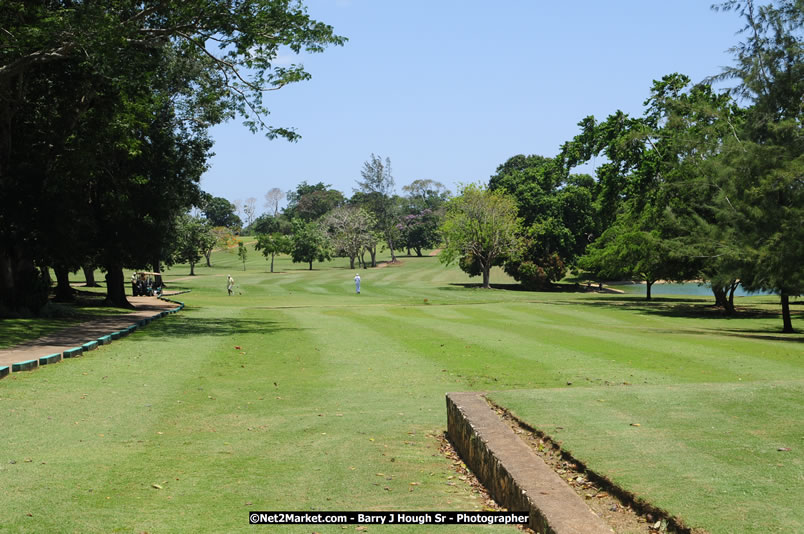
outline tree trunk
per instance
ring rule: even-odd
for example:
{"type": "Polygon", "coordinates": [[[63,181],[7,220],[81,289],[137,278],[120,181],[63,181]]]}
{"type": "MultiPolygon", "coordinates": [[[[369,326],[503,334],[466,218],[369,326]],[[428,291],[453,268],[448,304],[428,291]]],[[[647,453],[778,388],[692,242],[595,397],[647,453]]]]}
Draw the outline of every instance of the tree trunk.
{"type": "Polygon", "coordinates": [[[29,258],[18,248],[13,246],[0,252],[0,304],[9,309],[15,311],[37,312],[47,301],[50,289],[50,281],[49,272],[46,267],[36,267],[33,261],[29,258]]]}
{"type": "Polygon", "coordinates": [[[351,256],[349,257],[350,261],[350,269],[353,270],[354,270],[355,257],[353,256],[351,256]]]}
{"type": "Polygon", "coordinates": [[[313,268],[313,260],[310,260],[309,263],[309,270],[311,271],[313,268]]]}
{"type": "Polygon", "coordinates": [[[371,257],[371,267],[375,267],[377,266],[376,261],[376,245],[368,249],[369,252],[371,257]]]}
{"type": "Polygon", "coordinates": [[[483,273],[483,283],[482,287],[485,288],[489,289],[490,287],[490,267],[484,267],[486,266],[482,267],[483,273]]]}
{"type": "Polygon", "coordinates": [[[94,277],[94,265],[83,265],[82,268],[85,278],[85,287],[99,287],[99,285],[96,281],[94,277]]]}
{"type": "Polygon", "coordinates": [[[787,293],[783,292],[781,294],[781,300],[783,320],[783,333],[794,333],[791,317],[789,303],[789,297],[787,293]]]}
{"type": "Polygon", "coordinates": [[[113,306],[132,309],[133,307],[127,300],[126,296],[122,266],[118,265],[106,265],[107,274],[105,275],[107,287],[107,294],[106,301],[113,306]]]}
{"type": "Polygon", "coordinates": [[[152,267],[154,272],[161,273],[155,276],[155,286],[159,287],[163,286],[163,282],[161,272],[160,260],[158,256],[153,259],[152,267]]]}
{"type": "Polygon", "coordinates": [[[418,257],[422,257],[423,256],[421,247],[415,247],[415,251],[418,257]]]}
{"type": "Polygon", "coordinates": [[[190,276],[195,276],[194,269],[195,262],[192,262],[191,260],[190,265],[190,276]]]}
{"type": "Polygon", "coordinates": [[[651,288],[655,281],[646,281],[646,300],[651,300],[651,288]]]}
{"type": "Polygon", "coordinates": [[[396,259],[393,240],[389,239],[387,242],[391,256],[391,263],[396,263],[396,259]]]}
{"type": "Polygon", "coordinates": [[[211,250],[209,251],[204,253],[206,260],[207,267],[212,267],[211,264],[211,250]]]}
{"type": "Polygon", "coordinates": [[[727,304],[726,303],[726,291],[724,287],[719,285],[712,284],[711,289],[715,297],[715,306],[726,308],[727,304]]]}
{"type": "Polygon", "coordinates": [[[273,253],[272,252],[271,257],[270,272],[273,273],[274,271],[274,258],[275,254],[273,253]]]}
{"type": "Polygon", "coordinates": [[[739,285],[739,282],[733,282],[731,285],[727,302],[727,312],[729,315],[733,315],[735,311],[734,304],[734,294],[736,289],[739,285]]]}
{"type": "Polygon", "coordinates": [[[56,302],[73,302],[73,291],[69,284],[69,270],[65,267],[54,267],[57,280],[57,284],[55,298],[56,302]]]}

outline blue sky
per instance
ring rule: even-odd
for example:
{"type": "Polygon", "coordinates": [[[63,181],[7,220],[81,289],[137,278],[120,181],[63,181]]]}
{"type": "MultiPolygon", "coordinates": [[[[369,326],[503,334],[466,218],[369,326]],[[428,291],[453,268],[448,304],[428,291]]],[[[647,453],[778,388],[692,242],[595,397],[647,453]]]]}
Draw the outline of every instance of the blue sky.
{"type": "Polygon", "coordinates": [[[295,127],[302,137],[296,144],[252,134],[237,120],[212,129],[215,155],[201,181],[204,191],[233,200],[257,197],[258,213],[263,210],[264,194],[273,187],[291,191],[302,181],[326,183],[350,196],[363,164],[373,153],[391,159],[397,190],[418,178],[439,180],[454,191],[456,184],[488,180],[499,164],[516,154],[556,155],[561,144],[578,133],[577,123],[588,114],[601,119],[619,109],[638,116],[653,80],[671,72],[682,72],[697,82],[733,63],[728,48],[738,43],[741,20],[733,13],[712,12],[706,0],[651,1],[640,0],[548,2],[517,0],[494,2],[470,0],[307,0],[310,16],[329,24],[350,41],[343,47],[330,48],[321,54],[279,57],[281,62],[302,62],[313,79],[266,94],[270,125],[295,127]]]}

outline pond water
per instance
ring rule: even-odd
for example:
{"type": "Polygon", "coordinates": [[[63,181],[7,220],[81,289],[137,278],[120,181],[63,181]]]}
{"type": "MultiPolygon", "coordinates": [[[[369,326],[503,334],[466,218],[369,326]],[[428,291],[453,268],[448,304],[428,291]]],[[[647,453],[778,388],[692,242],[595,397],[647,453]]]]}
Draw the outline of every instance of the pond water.
{"type": "MultiPolygon", "coordinates": [[[[713,294],[709,286],[705,284],[703,285],[693,282],[686,283],[656,283],[651,287],[651,296],[662,295],[679,295],[702,296],[710,296],[714,298],[713,294]]],[[[640,293],[644,294],[646,290],[645,284],[617,284],[610,287],[623,290],[628,293],[640,293]]],[[[748,296],[773,295],[774,293],[765,291],[753,292],[748,292],[743,289],[741,285],[735,291],[735,297],[748,296]]]]}

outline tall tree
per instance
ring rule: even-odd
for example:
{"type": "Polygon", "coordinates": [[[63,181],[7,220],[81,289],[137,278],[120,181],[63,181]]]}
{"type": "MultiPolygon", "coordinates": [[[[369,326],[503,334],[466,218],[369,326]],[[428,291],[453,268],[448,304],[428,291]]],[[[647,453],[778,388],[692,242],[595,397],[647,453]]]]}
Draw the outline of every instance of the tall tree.
{"type": "Polygon", "coordinates": [[[212,226],[216,227],[220,226],[229,228],[233,230],[238,230],[242,225],[242,221],[236,213],[237,209],[233,203],[222,197],[215,197],[206,193],[202,206],[202,212],[212,226]]]}
{"type": "Polygon", "coordinates": [[[268,191],[265,195],[265,207],[269,209],[270,214],[274,217],[277,217],[279,210],[279,205],[282,200],[285,196],[284,192],[280,189],[275,187],[268,191]]]}
{"type": "Polygon", "coordinates": [[[245,223],[247,227],[250,227],[254,221],[256,214],[256,197],[250,197],[246,199],[246,200],[242,208],[245,216],[245,223]]]}
{"type": "Polygon", "coordinates": [[[439,256],[440,261],[448,265],[458,260],[464,260],[463,265],[476,264],[483,278],[482,287],[489,288],[490,268],[500,259],[515,254],[520,242],[519,238],[520,222],[517,217],[517,208],[515,200],[501,191],[491,191],[476,185],[470,185],[463,188],[460,195],[449,201],[445,218],[441,230],[446,244],[439,256]]]}
{"type": "Polygon", "coordinates": [[[331,249],[329,240],[323,228],[316,222],[307,222],[300,219],[293,219],[293,232],[291,236],[291,254],[293,263],[308,263],[311,271],[314,261],[328,261],[331,257],[331,249]]]}
{"type": "MultiPolygon", "coordinates": [[[[394,198],[394,179],[392,175],[390,158],[386,157],[384,161],[372,153],[369,160],[365,161],[361,172],[362,180],[357,181],[358,187],[357,191],[363,194],[366,206],[373,214],[377,223],[377,231],[382,235],[391,255],[391,263],[396,262],[395,249],[399,231],[396,225],[398,213],[396,209],[398,205],[394,198]]],[[[377,265],[372,257],[372,266],[377,265]]]]}
{"type": "Polygon", "coordinates": [[[239,258],[243,264],[243,270],[246,271],[246,262],[248,254],[248,249],[242,241],[238,241],[238,249],[237,253],[239,258]]]}
{"type": "Polygon", "coordinates": [[[428,179],[418,179],[402,187],[403,192],[405,192],[409,213],[419,213],[424,210],[428,209],[434,212],[440,209],[450,196],[449,192],[444,184],[434,180],[428,179]]]}
{"type": "Polygon", "coordinates": [[[178,234],[178,239],[175,254],[177,261],[190,264],[190,276],[195,276],[194,267],[200,260],[204,250],[210,242],[214,240],[207,222],[203,219],[199,217],[193,217],[189,215],[183,215],[177,220],[178,234]]]}
{"type": "Polygon", "coordinates": [[[528,288],[540,288],[563,277],[567,266],[573,265],[578,257],[583,254],[591,236],[595,233],[597,224],[594,205],[594,181],[588,176],[571,175],[554,159],[536,155],[516,155],[498,167],[497,172],[489,181],[489,189],[505,191],[517,199],[518,213],[524,223],[523,244],[516,257],[508,258],[505,264],[505,271],[528,288]]]}
{"type": "Polygon", "coordinates": [[[438,229],[443,216],[443,210],[435,212],[430,209],[426,208],[419,212],[406,215],[401,217],[397,225],[400,236],[400,243],[403,243],[408,249],[408,254],[412,248],[420,258],[424,249],[436,247],[440,242],[441,238],[438,229]]]}
{"type": "Polygon", "coordinates": [[[270,272],[274,273],[274,259],[276,255],[290,252],[291,248],[291,242],[290,237],[278,232],[267,234],[259,234],[257,243],[255,245],[255,250],[262,252],[267,260],[270,255],[270,272]]]}
{"type": "Polygon", "coordinates": [[[320,53],[327,45],[344,43],[328,26],[310,19],[301,3],[284,0],[245,0],[232,10],[230,2],[215,0],[190,8],[182,2],[16,2],[0,7],[0,32],[7,37],[0,48],[0,272],[0,303],[14,307],[29,306],[50,265],[71,268],[93,255],[107,271],[108,299],[118,305],[126,305],[121,267],[154,264],[142,235],[154,235],[143,223],[161,227],[193,203],[193,188],[208,155],[207,128],[239,114],[252,130],[264,130],[269,137],[298,138],[292,129],[266,125],[263,93],[309,77],[300,66],[274,67],[274,61],[282,47],[320,53]],[[73,248],[46,245],[47,236],[56,234],[73,248]],[[68,236],[63,220],[71,221],[68,236]],[[27,206],[24,213],[14,206],[27,206]]]}
{"type": "Polygon", "coordinates": [[[344,202],[344,198],[342,193],[331,188],[331,185],[320,182],[316,184],[309,184],[303,180],[297,187],[295,191],[288,191],[287,196],[288,203],[283,214],[289,219],[298,218],[309,222],[317,219],[344,202]]]}
{"type": "Polygon", "coordinates": [[[363,250],[376,245],[376,238],[373,230],[376,224],[373,216],[361,207],[339,207],[327,214],[323,221],[324,225],[335,248],[336,254],[342,254],[350,259],[350,269],[354,269],[355,260],[363,250]]]}
{"type": "Polygon", "coordinates": [[[744,19],[743,40],[732,49],[737,64],[724,70],[716,79],[732,79],[738,82],[731,92],[751,103],[743,126],[723,149],[721,187],[728,192],[738,231],[734,233],[748,269],[741,281],[746,288],[770,290],[780,295],[784,332],[793,332],[789,298],[804,293],[804,206],[804,133],[801,126],[804,119],[804,3],[800,0],[780,0],[760,5],[751,0],[739,1],[730,0],[717,6],[727,11],[735,10],[744,19]]]}

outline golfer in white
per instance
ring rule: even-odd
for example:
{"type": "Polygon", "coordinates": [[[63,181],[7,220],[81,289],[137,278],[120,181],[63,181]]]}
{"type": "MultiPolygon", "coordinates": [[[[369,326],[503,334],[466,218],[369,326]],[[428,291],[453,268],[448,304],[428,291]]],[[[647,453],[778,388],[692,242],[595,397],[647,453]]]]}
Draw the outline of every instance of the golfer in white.
{"type": "Polygon", "coordinates": [[[360,276],[358,272],[355,276],[354,281],[355,279],[356,294],[360,294],[360,276]]]}

